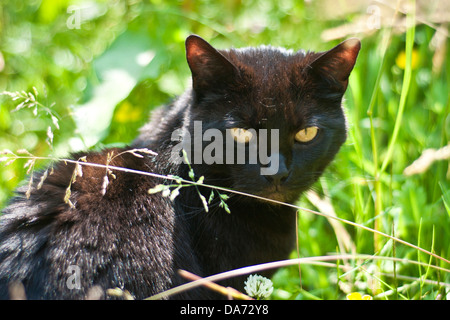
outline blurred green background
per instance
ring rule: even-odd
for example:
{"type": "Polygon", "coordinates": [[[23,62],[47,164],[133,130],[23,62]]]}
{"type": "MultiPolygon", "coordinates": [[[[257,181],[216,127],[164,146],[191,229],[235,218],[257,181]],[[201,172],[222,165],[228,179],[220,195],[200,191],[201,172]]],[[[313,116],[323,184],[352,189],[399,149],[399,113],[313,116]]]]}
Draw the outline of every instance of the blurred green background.
{"type": "MultiPolygon", "coordinates": [[[[0,4],[0,92],[10,92],[0,96],[0,150],[25,150],[36,156],[63,157],[74,151],[128,144],[135,138],[139,129],[147,120],[151,110],[174,99],[190,85],[190,74],[185,60],[184,41],[189,34],[197,33],[218,48],[269,45],[317,51],[327,50],[346,38],[356,36],[362,40],[362,48],[347,91],[345,105],[349,121],[349,139],[335,161],[315,189],[340,217],[400,238],[448,259],[450,255],[450,177],[448,160],[435,161],[424,173],[407,176],[402,172],[428,148],[442,149],[450,140],[449,93],[450,76],[448,22],[450,18],[450,2],[401,1],[396,12],[397,1],[305,1],[285,0],[173,1],[32,0],[24,1],[3,0],[0,4]],[[416,23],[412,37],[408,41],[406,20],[414,7],[416,23]],[[25,98],[11,99],[16,91],[33,96],[39,103],[20,104],[25,98]],[[396,127],[400,128],[390,156],[388,148],[396,127]],[[410,85],[406,86],[404,80],[405,69],[411,71],[410,85]],[[399,108],[402,91],[407,93],[403,112],[399,108]],[[408,44],[412,46],[411,61],[406,50],[408,44]],[[396,124],[399,113],[403,118],[396,124]]],[[[352,291],[365,292],[380,299],[393,298],[433,299],[446,296],[449,289],[449,273],[406,263],[379,262],[359,268],[354,260],[345,274],[340,267],[302,265],[301,287],[297,267],[285,268],[275,275],[273,299],[340,299],[352,291]]],[[[345,251],[398,257],[450,268],[446,263],[363,230],[345,225],[339,230],[322,217],[301,211],[299,215],[299,252],[301,257],[316,256],[345,251]],[[338,244],[346,235],[350,236],[347,250],[338,244]]],[[[25,160],[19,159],[11,163],[4,159],[0,166],[0,208],[5,206],[13,191],[26,177],[25,160]]],[[[319,206],[304,198],[298,204],[315,209],[319,206]]],[[[49,161],[37,161],[33,170],[43,167],[49,161]]]]}

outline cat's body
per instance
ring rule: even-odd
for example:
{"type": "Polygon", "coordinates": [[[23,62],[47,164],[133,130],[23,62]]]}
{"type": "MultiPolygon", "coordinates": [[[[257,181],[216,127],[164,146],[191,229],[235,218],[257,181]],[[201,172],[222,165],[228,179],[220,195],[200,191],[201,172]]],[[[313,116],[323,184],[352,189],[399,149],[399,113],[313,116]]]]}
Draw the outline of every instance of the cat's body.
{"type": "MultiPolygon", "coordinates": [[[[225,213],[217,191],[206,212],[198,191],[208,200],[212,190],[207,188],[183,187],[173,201],[159,193],[149,194],[148,190],[165,181],[160,178],[136,173],[83,165],[81,174],[71,183],[76,164],[58,163],[39,189],[33,188],[29,199],[25,198],[26,187],[18,188],[18,195],[0,217],[0,298],[8,298],[8,284],[18,282],[23,284],[29,299],[82,299],[94,285],[105,289],[117,287],[127,290],[140,299],[163,291],[185,282],[176,272],[180,268],[201,276],[205,276],[249,265],[286,259],[295,245],[295,210],[286,206],[221,191],[230,197],[225,201],[231,213],[225,213]],[[69,185],[71,206],[65,200],[69,185]]],[[[202,121],[203,129],[216,128],[223,132],[231,128],[279,129],[279,146],[276,154],[279,165],[275,175],[260,175],[261,164],[192,164],[196,180],[203,175],[206,183],[286,202],[293,202],[314,183],[337,152],[346,137],[345,118],[340,104],[359,49],[359,40],[350,40],[325,53],[294,53],[270,47],[254,48],[218,52],[201,38],[192,35],[186,41],[187,59],[193,75],[193,87],[171,105],[158,110],[132,147],[73,155],[74,160],[82,158],[88,162],[168,175],[176,175],[190,181],[188,164],[173,161],[172,151],[178,142],[172,140],[172,134],[177,128],[193,133],[194,121],[202,121]],[[319,127],[317,137],[307,142],[299,142],[298,134],[303,128],[319,127]],[[156,152],[157,156],[137,152],[126,152],[137,148],[146,148],[156,152]]],[[[206,299],[219,297],[207,289],[197,289],[178,294],[174,298],[206,299]]],[[[222,284],[243,290],[243,278],[233,278],[222,284]]],[[[274,271],[268,271],[263,275],[270,276],[274,271]]],[[[203,140],[203,148],[209,143],[203,140]]]]}

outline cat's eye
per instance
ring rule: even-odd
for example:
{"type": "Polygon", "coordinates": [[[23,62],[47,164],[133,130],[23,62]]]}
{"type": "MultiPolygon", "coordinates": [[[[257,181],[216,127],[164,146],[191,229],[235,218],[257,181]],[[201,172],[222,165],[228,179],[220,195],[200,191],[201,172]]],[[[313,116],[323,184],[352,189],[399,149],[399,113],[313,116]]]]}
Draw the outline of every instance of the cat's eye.
{"type": "Polygon", "coordinates": [[[319,129],[319,128],[315,126],[310,126],[312,127],[308,127],[297,132],[295,136],[295,140],[302,143],[307,143],[312,141],[318,135],[319,129]]]}
{"type": "Polygon", "coordinates": [[[230,132],[235,141],[239,143],[247,143],[252,139],[253,135],[251,131],[241,128],[234,128],[230,129],[230,132]]]}

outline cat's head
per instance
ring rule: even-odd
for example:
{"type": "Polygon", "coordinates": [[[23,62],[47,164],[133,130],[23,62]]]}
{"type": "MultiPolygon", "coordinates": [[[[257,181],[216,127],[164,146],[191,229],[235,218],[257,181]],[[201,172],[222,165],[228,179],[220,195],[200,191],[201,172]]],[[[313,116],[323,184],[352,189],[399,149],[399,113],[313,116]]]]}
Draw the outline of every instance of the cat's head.
{"type": "Polygon", "coordinates": [[[346,121],[341,104],[343,95],[348,85],[348,78],[354,66],[360,47],[359,39],[350,39],[325,52],[295,52],[268,46],[241,49],[217,50],[200,37],[194,35],[187,38],[186,43],[187,60],[192,73],[192,103],[186,127],[191,136],[189,149],[195,172],[205,176],[212,184],[216,183],[242,191],[282,201],[291,202],[314,183],[336,154],[346,139],[346,121]]]}

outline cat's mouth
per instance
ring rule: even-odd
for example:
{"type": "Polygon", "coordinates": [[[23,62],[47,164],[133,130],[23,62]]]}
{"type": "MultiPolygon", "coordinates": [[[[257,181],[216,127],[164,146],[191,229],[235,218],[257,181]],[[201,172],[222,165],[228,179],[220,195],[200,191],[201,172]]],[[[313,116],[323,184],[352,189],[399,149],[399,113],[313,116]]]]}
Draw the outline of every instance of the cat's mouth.
{"type": "Polygon", "coordinates": [[[280,192],[270,192],[272,193],[267,193],[262,196],[265,198],[269,198],[267,199],[275,200],[281,202],[285,202],[286,200],[286,195],[280,192]]]}
{"type": "Polygon", "coordinates": [[[262,190],[257,194],[258,196],[279,202],[282,202],[289,203],[296,200],[301,192],[294,192],[293,190],[283,186],[277,185],[273,185],[269,187],[268,187],[263,190],[262,190]]]}
{"type": "Polygon", "coordinates": [[[236,184],[230,188],[237,190],[256,196],[262,202],[282,205],[284,203],[292,204],[296,202],[304,191],[308,190],[313,181],[304,179],[301,182],[293,183],[287,180],[280,183],[272,183],[264,179],[256,179],[252,180],[243,178],[242,183],[236,184]]]}

